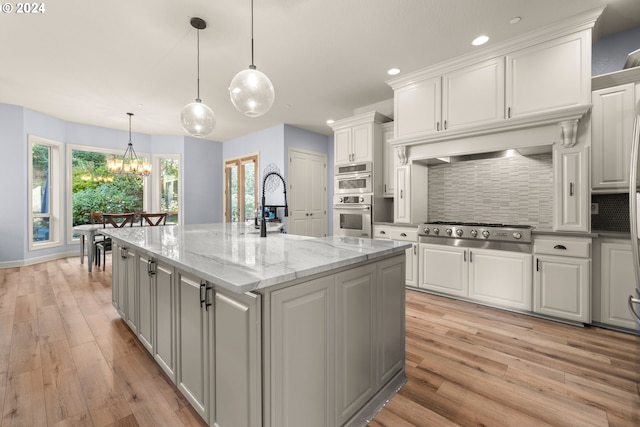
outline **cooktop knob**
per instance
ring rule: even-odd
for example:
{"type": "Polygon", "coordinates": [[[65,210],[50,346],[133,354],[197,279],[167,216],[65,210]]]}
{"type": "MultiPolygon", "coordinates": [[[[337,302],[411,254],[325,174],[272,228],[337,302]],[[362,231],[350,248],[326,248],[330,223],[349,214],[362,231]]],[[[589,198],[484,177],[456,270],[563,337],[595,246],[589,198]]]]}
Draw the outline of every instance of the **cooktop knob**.
{"type": "Polygon", "coordinates": [[[433,228],[433,233],[436,235],[440,234],[439,233],[439,228],[433,228]]]}
{"type": "Polygon", "coordinates": [[[490,234],[491,233],[487,230],[483,230],[482,233],[482,234],[484,238],[488,238],[490,234]]]}
{"type": "Polygon", "coordinates": [[[459,228],[457,229],[456,230],[456,234],[459,238],[460,237],[463,235],[463,230],[459,228]]]}
{"type": "Polygon", "coordinates": [[[470,232],[471,236],[475,238],[477,235],[477,230],[473,229],[470,232]]]}
{"type": "Polygon", "coordinates": [[[449,236],[453,235],[452,234],[452,230],[451,228],[447,228],[446,230],[446,234],[449,236]]]}
{"type": "Polygon", "coordinates": [[[430,229],[428,227],[424,227],[425,228],[423,230],[424,234],[428,235],[430,233],[430,229]]]}
{"type": "Polygon", "coordinates": [[[521,239],[522,237],[522,236],[520,232],[514,232],[512,236],[513,236],[513,238],[517,239],[521,239]]]}

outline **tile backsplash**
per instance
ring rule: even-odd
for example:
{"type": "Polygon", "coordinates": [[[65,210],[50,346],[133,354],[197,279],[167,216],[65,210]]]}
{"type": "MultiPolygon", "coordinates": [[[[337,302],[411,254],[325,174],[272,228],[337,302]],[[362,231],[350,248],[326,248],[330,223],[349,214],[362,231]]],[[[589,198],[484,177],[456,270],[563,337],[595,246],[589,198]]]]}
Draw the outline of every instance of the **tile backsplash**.
{"type": "Polygon", "coordinates": [[[592,194],[590,202],[598,204],[598,215],[591,215],[591,220],[592,230],[605,231],[615,231],[630,232],[629,213],[629,204],[628,193],[622,193],[618,194],[592,194]]]}
{"type": "Polygon", "coordinates": [[[552,202],[553,180],[552,153],[546,153],[529,156],[522,156],[518,154],[512,157],[472,160],[454,163],[430,166],[428,172],[428,218],[430,222],[439,220],[473,222],[487,222],[511,224],[552,226],[552,202]]]}

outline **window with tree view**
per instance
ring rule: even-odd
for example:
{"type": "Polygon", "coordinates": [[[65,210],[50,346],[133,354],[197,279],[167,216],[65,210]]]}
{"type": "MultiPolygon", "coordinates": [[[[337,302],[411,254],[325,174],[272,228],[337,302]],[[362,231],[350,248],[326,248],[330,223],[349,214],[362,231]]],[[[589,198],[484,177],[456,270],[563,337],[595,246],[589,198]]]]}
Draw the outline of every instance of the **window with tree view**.
{"type": "Polygon", "coordinates": [[[90,212],[112,213],[135,212],[144,211],[144,178],[136,175],[110,174],[107,169],[107,162],[113,155],[98,151],[90,151],[73,149],[71,154],[72,168],[72,225],[90,224],[90,212]]]}
{"type": "Polygon", "coordinates": [[[179,194],[179,158],[174,158],[163,157],[159,159],[160,187],[160,212],[167,212],[167,223],[179,224],[179,207],[180,203],[179,194]]]}
{"type": "Polygon", "coordinates": [[[32,211],[33,242],[49,241],[50,237],[50,223],[51,223],[49,182],[50,160],[51,147],[47,145],[43,145],[35,143],[32,146],[32,177],[31,181],[32,211]]]}

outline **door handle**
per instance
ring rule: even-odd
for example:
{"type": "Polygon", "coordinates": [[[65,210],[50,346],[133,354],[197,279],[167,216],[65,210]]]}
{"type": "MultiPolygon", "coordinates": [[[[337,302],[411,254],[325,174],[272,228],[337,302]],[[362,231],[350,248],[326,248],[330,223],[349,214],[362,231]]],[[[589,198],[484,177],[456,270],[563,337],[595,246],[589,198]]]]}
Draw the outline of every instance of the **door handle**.
{"type": "Polygon", "coordinates": [[[207,286],[205,290],[205,310],[208,311],[208,309],[212,304],[213,303],[209,302],[209,291],[213,289],[212,288],[211,286],[207,286]]]}
{"type": "Polygon", "coordinates": [[[439,131],[440,131],[440,122],[438,121],[436,125],[436,130],[439,131]]]}
{"type": "Polygon", "coordinates": [[[414,244],[413,247],[413,251],[414,255],[417,255],[417,245],[414,244]]]}
{"type": "Polygon", "coordinates": [[[406,233],[401,233],[400,235],[403,237],[407,237],[406,233]]]}
{"type": "Polygon", "coordinates": [[[472,251],[469,251],[469,261],[471,264],[472,260],[472,251]]]}
{"type": "Polygon", "coordinates": [[[400,197],[402,200],[403,196],[403,191],[401,188],[400,193],[400,197]]]}
{"type": "Polygon", "coordinates": [[[206,282],[202,281],[201,280],[200,287],[200,305],[202,309],[204,302],[205,304],[206,293],[203,296],[203,290],[207,291],[205,290],[206,286],[206,282]]]}
{"type": "Polygon", "coordinates": [[[445,120],[444,123],[444,130],[448,129],[447,128],[447,120],[445,120]]]}
{"type": "Polygon", "coordinates": [[[511,107],[508,107],[508,118],[512,117],[511,116],[511,107]]]}
{"type": "Polygon", "coordinates": [[[574,194],[574,185],[571,181],[569,187],[569,195],[572,197],[574,194]]]}
{"type": "Polygon", "coordinates": [[[536,258],[536,271],[539,271],[539,258],[536,258]]]}

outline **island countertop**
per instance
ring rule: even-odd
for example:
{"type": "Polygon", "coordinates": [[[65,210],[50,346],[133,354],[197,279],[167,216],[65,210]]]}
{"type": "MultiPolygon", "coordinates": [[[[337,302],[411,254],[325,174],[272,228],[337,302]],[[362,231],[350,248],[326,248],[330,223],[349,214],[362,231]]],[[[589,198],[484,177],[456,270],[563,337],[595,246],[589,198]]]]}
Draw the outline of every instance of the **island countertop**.
{"type": "Polygon", "coordinates": [[[233,292],[240,293],[258,290],[308,276],[376,258],[400,253],[410,247],[409,243],[390,240],[378,240],[333,236],[317,238],[278,233],[271,233],[265,238],[261,238],[253,226],[242,223],[208,224],[125,228],[100,230],[100,233],[112,238],[122,244],[132,246],[147,254],[233,292]]]}

